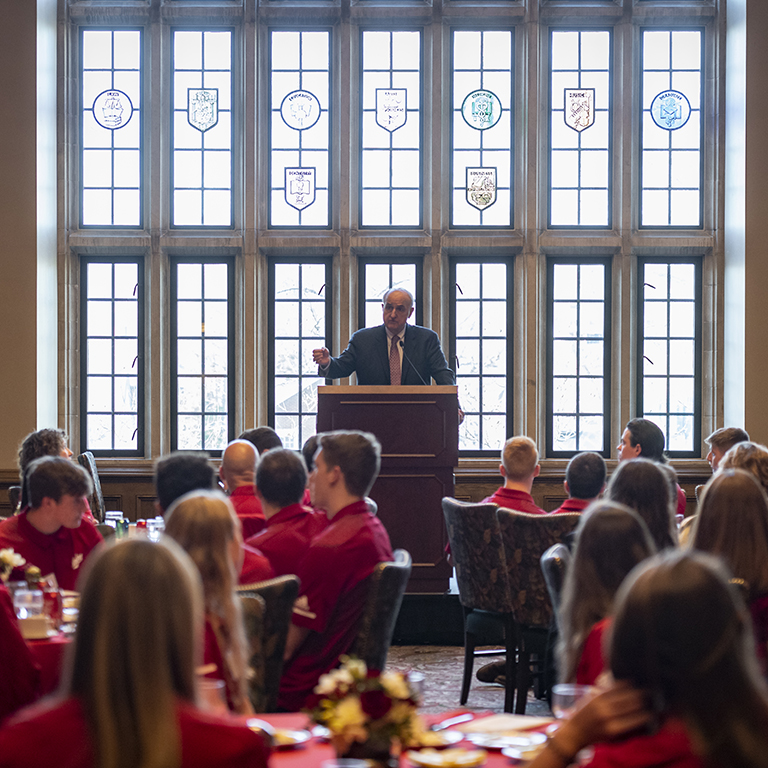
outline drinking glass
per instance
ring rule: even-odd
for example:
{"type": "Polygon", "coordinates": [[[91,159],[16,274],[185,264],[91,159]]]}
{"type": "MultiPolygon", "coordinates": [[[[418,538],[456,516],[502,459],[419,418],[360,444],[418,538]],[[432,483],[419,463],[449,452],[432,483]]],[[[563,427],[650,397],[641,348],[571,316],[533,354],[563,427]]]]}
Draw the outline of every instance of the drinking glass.
{"type": "Polygon", "coordinates": [[[552,710],[555,717],[559,719],[567,719],[584,703],[586,699],[594,690],[593,686],[574,684],[558,684],[553,686],[552,691],[552,710]]]}

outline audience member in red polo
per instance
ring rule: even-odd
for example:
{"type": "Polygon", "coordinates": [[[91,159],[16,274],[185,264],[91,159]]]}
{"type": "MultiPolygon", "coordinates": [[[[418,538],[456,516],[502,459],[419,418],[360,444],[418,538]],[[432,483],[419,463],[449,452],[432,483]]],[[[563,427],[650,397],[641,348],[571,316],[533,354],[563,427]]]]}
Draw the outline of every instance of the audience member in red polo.
{"type": "MultiPolygon", "coordinates": [[[[160,514],[164,515],[174,501],[190,492],[198,490],[208,491],[218,489],[215,472],[207,454],[186,451],[172,453],[162,457],[155,463],[155,481],[157,496],[156,506],[160,514]]],[[[258,551],[243,547],[243,568],[240,574],[240,584],[248,584],[271,578],[273,574],[267,559],[258,551]]]]}
{"type": "Polygon", "coordinates": [[[66,766],[70,768],[112,768],[147,765],[169,768],[266,768],[269,749],[261,735],[249,729],[244,720],[222,717],[199,710],[196,705],[197,638],[202,632],[203,603],[198,573],[189,558],[171,540],[155,543],[142,539],[129,539],[103,549],[95,558],[83,589],[74,653],[67,663],[62,696],[19,713],[0,731],[0,767],[11,768],[26,766],[66,766]]]}
{"type": "Polygon", "coordinates": [[[293,574],[297,573],[299,563],[304,556],[313,538],[328,525],[328,518],[301,504],[307,481],[307,471],[303,459],[298,453],[285,449],[273,449],[264,455],[259,464],[256,474],[256,487],[266,518],[266,527],[246,542],[260,550],[269,560],[277,575],[293,574]]]}
{"type": "Polygon", "coordinates": [[[584,452],[578,454],[571,459],[567,465],[564,486],[568,499],[552,513],[580,513],[601,494],[605,487],[607,472],[605,461],[599,454],[592,452],[584,452]]]}
{"type": "MultiPolygon", "coordinates": [[[[664,453],[665,439],[663,432],[654,422],[648,419],[637,418],[628,422],[617,447],[619,463],[641,457],[666,466],[668,461],[664,453]]],[[[667,468],[674,478],[674,486],[676,494],[675,507],[676,514],[685,516],[687,501],[686,495],[676,480],[676,476],[672,467],[667,468]]]]}
{"type": "Polygon", "coordinates": [[[0,724],[8,716],[19,709],[35,701],[39,694],[40,670],[35,661],[19,630],[11,597],[5,586],[0,583],[0,724]]]}
{"type": "Polygon", "coordinates": [[[530,764],[530,768],[557,768],[573,764],[580,750],[594,745],[594,756],[585,764],[597,768],[682,768],[768,766],[768,694],[757,670],[742,598],[728,581],[730,573],[712,556],[676,550],[652,558],[635,568],[618,591],[608,656],[615,684],[576,709],[551,736],[545,749],[530,764]]]}
{"type": "Polygon", "coordinates": [[[247,440],[239,439],[229,443],[222,455],[222,461],[219,471],[219,476],[242,524],[244,538],[246,539],[263,529],[265,525],[265,518],[260,499],[255,494],[255,474],[259,456],[253,444],[247,440]]]}
{"type": "Polygon", "coordinates": [[[678,543],[677,527],[674,512],[674,486],[663,465],[643,458],[638,458],[631,461],[621,461],[608,482],[604,498],[627,506],[634,510],[645,523],[658,550],[676,547],[678,543]]]}
{"type": "Polygon", "coordinates": [[[508,439],[503,446],[499,470],[506,483],[491,496],[482,501],[492,503],[499,506],[532,514],[545,514],[544,510],[540,508],[534,503],[531,491],[534,479],[540,473],[540,467],[538,463],[538,451],[534,442],[526,436],[517,436],[508,439]]]}
{"type": "MultiPolygon", "coordinates": [[[[84,517],[87,506],[86,496],[92,492],[91,479],[85,470],[63,457],[46,456],[35,461],[27,467],[26,476],[30,505],[25,511],[0,522],[0,548],[12,548],[30,564],[39,567],[43,576],[54,574],[61,589],[75,590],[80,569],[90,552],[102,539],[92,522],[84,517]]],[[[23,570],[17,568],[11,575],[12,579],[23,578],[23,570]]]]}
{"type": "Polygon", "coordinates": [[[721,557],[734,577],[744,582],[744,589],[748,598],[757,655],[764,675],[768,674],[768,498],[756,476],[744,470],[727,468],[724,461],[719,470],[708,483],[699,504],[699,509],[694,522],[691,543],[692,548],[721,557]]]}
{"type": "Polygon", "coordinates": [[[241,572],[243,554],[240,522],[227,498],[219,491],[193,491],[177,500],[167,511],[165,533],[180,545],[196,565],[202,581],[206,625],[203,664],[216,664],[216,670],[210,676],[224,680],[228,707],[231,711],[241,714],[253,713],[247,693],[248,659],[250,653],[245,635],[239,598],[236,592],[237,574],[241,572]]]}
{"type": "Polygon", "coordinates": [[[328,527],[313,539],[299,568],[301,584],[286,645],[285,656],[286,663],[281,681],[278,705],[280,709],[291,711],[299,709],[316,684],[320,676],[338,664],[339,656],[347,651],[354,639],[367,592],[368,580],[377,563],[390,560],[393,556],[388,534],[379,519],[371,514],[364,500],[378,475],[380,464],[380,446],[374,435],[358,432],[331,432],[320,435],[320,449],[315,458],[316,465],[310,477],[310,488],[315,505],[326,509],[329,520],[328,527]]]}

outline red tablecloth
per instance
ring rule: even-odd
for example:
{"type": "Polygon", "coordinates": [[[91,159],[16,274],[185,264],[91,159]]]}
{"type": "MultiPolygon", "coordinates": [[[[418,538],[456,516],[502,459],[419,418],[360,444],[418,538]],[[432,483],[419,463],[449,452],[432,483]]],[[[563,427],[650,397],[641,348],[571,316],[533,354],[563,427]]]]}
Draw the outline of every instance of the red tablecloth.
{"type": "Polygon", "coordinates": [[[27,644],[30,649],[35,660],[41,668],[41,693],[45,695],[55,690],[59,685],[65,649],[71,642],[71,636],[59,634],[50,638],[35,640],[26,640],[27,644]]]}
{"type": "MultiPolygon", "coordinates": [[[[335,757],[335,753],[330,744],[321,742],[314,738],[303,746],[292,750],[275,750],[270,758],[270,768],[318,768],[323,761],[335,757]]],[[[259,714],[254,717],[263,720],[278,728],[288,728],[295,729],[310,728],[307,716],[300,713],[286,713],[282,714],[259,714]]],[[[489,750],[487,759],[484,768],[509,768],[510,760],[499,752],[489,750]]],[[[423,718],[429,723],[438,722],[450,716],[456,712],[443,715],[428,715],[423,718]]],[[[411,764],[406,758],[401,756],[400,761],[401,768],[412,768],[411,764]]],[[[475,748],[470,742],[462,741],[456,747],[475,748]]]]}

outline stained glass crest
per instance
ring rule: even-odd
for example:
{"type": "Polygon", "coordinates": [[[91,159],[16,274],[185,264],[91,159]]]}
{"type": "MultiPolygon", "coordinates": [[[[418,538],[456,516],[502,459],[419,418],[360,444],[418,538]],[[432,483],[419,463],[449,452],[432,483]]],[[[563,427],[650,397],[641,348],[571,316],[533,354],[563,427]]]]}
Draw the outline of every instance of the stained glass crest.
{"type": "Polygon", "coordinates": [[[215,126],[218,122],[218,89],[198,89],[188,88],[187,114],[188,122],[195,128],[202,132],[204,132],[215,126]]]}
{"type": "Polygon", "coordinates": [[[684,94],[675,90],[669,90],[659,93],[653,100],[651,106],[651,115],[654,122],[660,128],[671,131],[676,130],[684,126],[690,117],[691,109],[690,102],[684,94]]]}
{"type": "Polygon", "coordinates": [[[97,96],[93,105],[93,116],[97,123],[104,128],[114,130],[121,128],[128,124],[133,113],[133,106],[131,100],[127,94],[119,90],[114,89],[104,91],[97,96]]]}
{"type": "Polygon", "coordinates": [[[481,211],[491,206],[496,202],[497,192],[497,182],[496,168],[466,168],[466,198],[468,203],[475,208],[481,211]]]}
{"type": "Polygon", "coordinates": [[[376,123],[390,133],[405,125],[407,117],[407,89],[387,89],[377,88],[376,93],[376,123]]]}
{"type": "Polygon", "coordinates": [[[287,204],[298,210],[303,210],[314,203],[316,186],[315,181],[315,167],[310,168],[285,168],[285,197],[287,204]]]}
{"type": "Polygon", "coordinates": [[[465,97],[461,110],[464,120],[472,127],[478,130],[486,130],[493,127],[500,119],[502,112],[501,100],[492,92],[488,90],[480,89],[472,92],[465,97]]]}
{"type": "Polygon", "coordinates": [[[595,102],[595,88],[588,89],[564,89],[564,96],[565,103],[564,114],[564,118],[566,125],[579,133],[593,125],[595,118],[594,106],[595,102]]]}
{"type": "Polygon", "coordinates": [[[301,90],[296,90],[287,94],[281,103],[281,116],[286,125],[296,130],[307,130],[316,124],[320,116],[321,108],[318,98],[309,91],[301,90]]]}

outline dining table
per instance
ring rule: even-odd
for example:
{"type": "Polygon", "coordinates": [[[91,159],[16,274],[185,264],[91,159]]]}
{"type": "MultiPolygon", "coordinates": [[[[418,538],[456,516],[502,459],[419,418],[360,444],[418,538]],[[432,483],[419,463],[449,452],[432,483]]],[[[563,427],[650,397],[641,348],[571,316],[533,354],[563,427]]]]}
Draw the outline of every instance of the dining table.
{"type": "Polygon", "coordinates": [[[60,681],[66,649],[72,643],[72,635],[60,632],[47,638],[37,639],[27,639],[26,643],[35,661],[40,666],[40,695],[46,695],[57,689],[60,681]]]}
{"type": "MultiPolygon", "coordinates": [[[[275,748],[270,758],[270,768],[319,768],[324,761],[334,759],[337,755],[331,744],[320,738],[314,736],[303,744],[290,748],[275,748]]],[[[311,730],[313,725],[305,713],[270,713],[254,715],[257,719],[265,721],[275,729],[304,730],[311,730]]],[[[520,762],[514,762],[498,750],[488,749],[486,758],[483,764],[486,768],[508,768],[513,765],[524,765],[520,762]]],[[[424,715],[423,719],[428,726],[437,723],[472,710],[462,709],[456,711],[439,714],[424,715]]],[[[414,768],[405,751],[399,756],[399,768],[414,768]]],[[[469,749],[476,749],[475,745],[466,739],[453,746],[469,749]]],[[[529,717],[530,723],[537,721],[541,730],[545,727],[541,718],[529,717]]],[[[475,713],[478,718],[488,716],[489,712],[475,713]]],[[[527,716],[517,716],[523,719],[518,722],[524,722],[527,716]]]]}

